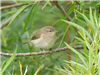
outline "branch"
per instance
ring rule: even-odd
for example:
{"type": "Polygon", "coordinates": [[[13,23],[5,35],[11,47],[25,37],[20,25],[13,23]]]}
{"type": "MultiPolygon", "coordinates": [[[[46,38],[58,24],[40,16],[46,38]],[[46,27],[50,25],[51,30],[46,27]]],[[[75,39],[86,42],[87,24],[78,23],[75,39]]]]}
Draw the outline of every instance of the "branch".
{"type": "MultiPolygon", "coordinates": [[[[20,6],[29,4],[27,3],[25,4],[16,4],[8,6],[2,7],[0,7],[0,11],[1,10],[7,9],[20,6]]],[[[2,24],[0,25],[0,29],[4,28],[6,25],[7,27],[7,25],[17,12],[13,15],[2,24]]],[[[25,7],[25,9],[26,9],[26,8],[25,7]]],[[[23,9],[23,11],[24,11],[24,10],[23,9]]]]}
{"type": "Polygon", "coordinates": [[[37,72],[37,74],[41,73],[42,71],[48,67],[54,62],[66,53],[62,53],[62,54],[56,57],[56,58],[49,62],[45,65],[44,66],[42,69],[37,72]]]}
{"type": "MultiPolygon", "coordinates": [[[[66,12],[58,2],[59,1],[53,1],[53,2],[56,6],[61,12],[65,17],[67,14],[66,12]]],[[[71,19],[68,15],[68,20],[71,21],[71,19]]]]}
{"type": "MultiPolygon", "coordinates": [[[[67,6],[73,3],[71,2],[73,1],[70,1],[67,5],[67,6]]],[[[79,5],[81,4],[77,1],[74,1],[79,5]]]]}
{"type": "Polygon", "coordinates": [[[13,15],[7,20],[2,24],[0,26],[1,26],[0,29],[4,28],[6,25],[7,27],[7,25],[14,16],[16,14],[13,15]]]}
{"type": "Polygon", "coordinates": [[[72,2],[71,0],[69,3],[68,2],[66,6],[68,6],[73,3],[72,2]]]}
{"type": "MultiPolygon", "coordinates": [[[[8,25],[8,24],[11,20],[16,14],[17,12],[13,15],[2,24],[0,25],[0,29],[1,29],[8,25]]],[[[17,16],[21,14],[27,7],[23,9],[17,16]]],[[[29,4],[28,8],[30,6],[29,4]]],[[[31,3],[31,5],[32,5],[32,4],[31,3]]]]}
{"type": "MultiPolygon", "coordinates": [[[[25,56],[33,56],[38,55],[51,54],[62,51],[69,50],[69,48],[68,47],[64,47],[64,48],[55,49],[51,51],[47,51],[39,52],[27,53],[18,53],[15,55],[16,57],[25,56]]],[[[10,57],[14,54],[0,52],[0,55],[5,56],[10,56],[10,57]]],[[[83,46],[81,45],[79,46],[73,46],[74,49],[83,49],[83,46]]]]}
{"type": "Polygon", "coordinates": [[[99,15],[100,13],[100,4],[99,6],[99,15]]]}
{"type": "Polygon", "coordinates": [[[2,3],[1,1],[1,6],[3,5],[7,5],[16,4],[13,2],[3,1],[2,3]]]}
{"type": "Polygon", "coordinates": [[[77,1],[74,1],[79,5],[81,4],[77,1]]]}
{"type": "MultiPolygon", "coordinates": [[[[23,4],[21,3],[19,4],[10,5],[6,6],[0,7],[0,10],[9,9],[14,7],[18,7],[23,5],[27,5],[28,3],[23,4]]],[[[46,3],[39,3],[39,5],[44,5],[46,3]]],[[[53,2],[52,5],[54,5],[53,2]]],[[[49,5],[48,3],[47,5],[49,5]]],[[[31,1],[31,3],[32,3],[32,2],[31,1]]]]}
{"type": "Polygon", "coordinates": [[[22,5],[26,5],[21,3],[20,4],[16,4],[7,6],[0,7],[0,10],[9,9],[14,7],[18,7],[22,5]]]}
{"type": "Polygon", "coordinates": [[[59,1],[53,1],[53,2],[56,6],[61,12],[64,16],[66,16],[66,12],[58,2],[59,1]]]}

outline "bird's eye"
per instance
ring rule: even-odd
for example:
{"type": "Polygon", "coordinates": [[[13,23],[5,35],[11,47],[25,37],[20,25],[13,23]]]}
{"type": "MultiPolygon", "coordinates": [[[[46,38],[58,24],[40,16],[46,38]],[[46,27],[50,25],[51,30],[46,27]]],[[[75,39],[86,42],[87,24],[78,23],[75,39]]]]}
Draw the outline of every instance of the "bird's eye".
{"type": "Polygon", "coordinates": [[[51,30],[48,32],[53,32],[51,30]]]}

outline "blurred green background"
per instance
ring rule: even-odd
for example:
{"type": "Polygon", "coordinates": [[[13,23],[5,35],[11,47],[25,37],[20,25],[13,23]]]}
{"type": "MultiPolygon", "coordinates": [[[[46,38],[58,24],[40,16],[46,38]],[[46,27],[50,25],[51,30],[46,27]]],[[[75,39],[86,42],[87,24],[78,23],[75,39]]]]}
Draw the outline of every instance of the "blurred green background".
{"type": "MultiPolygon", "coordinates": [[[[65,43],[63,43],[68,41],[67,38],[66,30],[68,26],[67,26],[65,22],[62,21],[62,19],[65,19],[66,21],[66,16],[64,16],[58,8],[54,5],[50,4],[50,1],[44,1],[35,3],[37,4],[32,4],[31,3],[36,1],[6,1],[9,2],[7,3],[12,2],[16,4],[22,3],[22,4],[26,3],[30,3],[26,5],[18,6],[20,7],[15,7],[8,9],[1,10],[1,24],[3,23],[15,13],[18,12],[23,11],[19,14],[15,14],[18,15],[15,19],[12,20],[12,22],[2,29],[1,30],[1,52],[10,53],[14,53],[16,47],[17,45],[17,53],[24,53],[39,52],[42,50],[34,50],[34,49],[31,44],[27,44],[23,45],[23,43],[31,39],[34,34],[42,27],[47,26],[54,26],[58,32],[57,35],[58,36],[63,33],[64,33],[55,44],[52,48],[53,49],[66,47],[65,43]],[[22,9],[27,6],[28,7],[22,11],[22,10],[22,9]],[[45,6],[46,2],[48,4],[45,6]],[[27,5],[31,4],[31,5],[29,6],[27,5]]],[[[65,74],[58,69],[63,69],[64,67],[68,68],[67,64],[66,66],[64,60],[68,60],[68,52],[66,51],[61,51],[63,52],[58,52],[53,54],[41,55],[33,56],[15,57],[14,59],[7,68],[4,72],[4,74],[2,75],[20,75],[20,71],[19,62],[20,61],[22,65],[23,74],[25,73],[26,67],[27,66],[28,66],[27,69],[28,70],[26,74],[24,75],[31,75],[35,74],[39,69],[40,72],[36,75],[63,75],[65,74]],[[43,69],[40,68],[42,67],[43,69]],[[46,68],[43,68],[44,67],[46,68]]],[[[74,10],[77,10],[89,17],[89,7],[91,7],[93,11],[96,10],[97,12],[96,16],[100,15],[100,2],[96,1],[78,1],[80,4],[74,1],[69,5],[67,10],[65,9],[68,3],[72,1],[58,1],[59,3],[71,18],[72,22],[74,22],[78,24],[84,28],[88,31],[89,31],[88,27],[87,27],[86,23],[81,22],[76,18],[78,18],[84,21],[83,17],[74,10]]],[[[75,28],[72,26],[70,26],[69,29],[70,29],[69,31],[70,45],[73,46],[81,45],[83,44],[74,38],[76,37],[80,37],[80,36],[77,32],[77,28],[75,28]]],[[[4,66],[10,57],[5,56],[1,56],[1,66],[4,66]]],[[[77,55],[71,51],[71,60],[76,61],[77,55]]],[[[7,4],[3,4],[3,1],[1,1],[1,7],[6,6],[7,6],[7,4]]]]}

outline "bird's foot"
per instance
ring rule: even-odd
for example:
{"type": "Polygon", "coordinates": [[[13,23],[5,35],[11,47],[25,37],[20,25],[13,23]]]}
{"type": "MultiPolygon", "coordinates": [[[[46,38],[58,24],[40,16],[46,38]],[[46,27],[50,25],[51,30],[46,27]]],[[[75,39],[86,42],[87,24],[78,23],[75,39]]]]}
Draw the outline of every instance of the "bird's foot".
{"type": "Polygon", "coordinates": [[[43,51],[43,49],[41,47],[40,49],[43,51]]]}
{"type": "Polygon", "coordinates": [[[46,51],[44,49],[40,48],[44,53],[44,55],[46,51]]]}
{"type": "Polygon", "coordinates": [[[54,49],[50,48],[49,51],[52,51],[54,49]]]}

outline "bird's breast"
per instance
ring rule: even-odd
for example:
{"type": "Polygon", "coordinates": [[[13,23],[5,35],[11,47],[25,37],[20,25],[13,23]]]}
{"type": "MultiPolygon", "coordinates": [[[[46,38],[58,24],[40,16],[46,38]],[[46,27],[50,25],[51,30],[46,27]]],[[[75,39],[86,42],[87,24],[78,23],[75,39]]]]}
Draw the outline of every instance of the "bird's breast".
{"type": "Polygon", "coordinates": [[[33,44],[35,48],[41,48],[45,50],[46,50],[52,47],[54,44],[56,40],[56,36],[52,37],[51,39],[51,37],[47,37],[36,39],[31,41],[33,44]]]}

